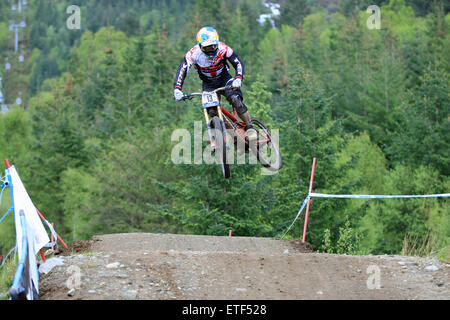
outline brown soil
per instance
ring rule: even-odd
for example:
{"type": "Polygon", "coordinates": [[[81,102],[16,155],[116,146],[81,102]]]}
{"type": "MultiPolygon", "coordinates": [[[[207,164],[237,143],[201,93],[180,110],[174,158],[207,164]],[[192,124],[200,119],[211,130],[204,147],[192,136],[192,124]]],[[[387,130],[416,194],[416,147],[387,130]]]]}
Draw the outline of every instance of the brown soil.
{"type": "Polygon", "coordinates": [[[56,251],[55,249],[55,255],[59,255],[66,256],[72,255],[76,253],[79,253],[89,251],[94,240],[88,240],[86,241],[77,241],[70,244],[69,244],[66,249],[64,246],[60,246],[56,251]]]}
{"type": "Polygon", "coordinates": [[[50,273],[41,275],[40,288],[41,299],[48,300],[106,300],[132,299],[137,300],[233,300],[338,299],[449,299],[449,265],[435,260],[413,257],[391,256],[356,256],[315,253],[309,244],[298,241],[287,241],[266,238],[206,236],[138,233],[95,236],[92,240],[74,243],[56,257],[64,259],[64,266],[55,267],[50,273]],[[73,266],[79,271],[79,285],[68,295],[71,284],[67,281],[73,275],[73,266]],[[379,286],[375,285],[373,269],[378,271],[379,286]]]}

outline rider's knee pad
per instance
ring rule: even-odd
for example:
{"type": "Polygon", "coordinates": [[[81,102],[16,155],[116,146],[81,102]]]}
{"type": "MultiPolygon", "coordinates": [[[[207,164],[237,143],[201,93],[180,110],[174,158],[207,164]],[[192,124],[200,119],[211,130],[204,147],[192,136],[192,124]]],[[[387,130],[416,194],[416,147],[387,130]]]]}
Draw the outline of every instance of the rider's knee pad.
{"type": "Polygon", "coordinates": [[[248,110],[244,103],[242,102],[242,98],[238,95],[233,95],[230,99],[232,104],[236,110],[239,116],[247,112],[248,110]]]}

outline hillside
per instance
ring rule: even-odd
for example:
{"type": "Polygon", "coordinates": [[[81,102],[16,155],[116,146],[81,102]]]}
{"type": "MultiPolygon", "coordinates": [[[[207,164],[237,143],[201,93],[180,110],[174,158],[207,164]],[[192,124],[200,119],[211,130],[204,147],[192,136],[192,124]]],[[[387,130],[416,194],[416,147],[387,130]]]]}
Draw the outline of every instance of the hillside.
{"type": "Polygon", "coordinates": [[[285,241],[268,238],[204,236],[138,233],[95,236],[91,241],[79,243],[70,250],[56,256],[64,261],[64,265],[56,267],[47,274],[41,274],[41,300],[124,300],[160,300],[172,299],[183,300],[213,300],[320,299],[446,299],[450,296],[449,279],[450,265],[429,259],[389,255],[377,256],[354,256],[316,253],[312,251],[308,244],[304,245],[297,241],[285,241]],[[67,268],[79,267],[81,272],[80,287],[70,293],[66,283],[72,271],[67,268]],[[369,278],[370,266],[377,266],[380,271],[380,288],[368,289],[373,284],[369,278]]]}

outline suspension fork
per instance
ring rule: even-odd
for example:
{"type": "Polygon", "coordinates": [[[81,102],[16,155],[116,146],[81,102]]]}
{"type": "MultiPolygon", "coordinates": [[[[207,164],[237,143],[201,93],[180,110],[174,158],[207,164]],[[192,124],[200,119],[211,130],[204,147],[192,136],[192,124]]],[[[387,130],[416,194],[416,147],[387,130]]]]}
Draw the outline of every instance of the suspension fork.
{"type": "Polygon", "coordinates": [[[221,120],[222,130],[224,134],[224,140],[226,144],[226,148],[229,149],[229,141],[227,134],[226,127],[222,110],[221,106],[219,105],[217,108],[217,110],[219,117],[221,120]]]}
{"type": "MultiPolygon", "coordinates": [[[[212,132],[211,127],[211,120],[207,109],[204,109],[204,114],[210,140],[213,149],[214,147],[215,149],[215,138],[212,132]]],[[[229,143],[223,114],[220,107],[218,105],[217,110],[218,115],[221,120],[222,127],[224,134],[224,138],[226,145],[227,148],[229,148],[229,143]]]]}
{"type": "Polygon", "coordinates": [[[204,114],[207,127],[208,132],[210,139],[210,141],[212,149],[213,151],[215,148],[215,140],[211,130],[211,123],[210,118],[208,113],[208,109],[204,108],[204,114]]]}

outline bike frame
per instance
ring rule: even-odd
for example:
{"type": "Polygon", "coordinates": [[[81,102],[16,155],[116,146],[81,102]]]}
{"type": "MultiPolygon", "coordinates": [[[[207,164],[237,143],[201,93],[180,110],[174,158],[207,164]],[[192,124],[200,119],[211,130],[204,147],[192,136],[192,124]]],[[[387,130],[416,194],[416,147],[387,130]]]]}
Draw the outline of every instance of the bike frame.
{"type": "Polygon", "coordinates": [[[230,173],[229,166],[227,162],[227,152],[224,148],[229,149],[229,138],[227,133],[227,129],[233,129],[231,136],[233,144],[237,146],[238,150],[238,155],[245,151],[247,153],[251,150],[264,167],[276,172],[282,166],[282,160],[280,151],[276,141],[272,141],[269,129],[258,119],[252,117],[252,120],[256,126],[255,130],[262,139],[254,141],[249,139],[245,131],[246,125],[245,121],[239,121],[236,109],[233,107],[232,113],[222,106],[219,91],[231,89],[231,86],[225,86],[211,91],[197,92],[185,95],[180,100],[190,100],[195,96],[202,96],[202,106],[204,110],[204,115],[212,148],[212,152],[216,153],[216,134],[220,133],[216,131],[221,130],[219,152],[220,160],[223,174],[226,179],[230,177],[230,173]],[[277,157],[277,165],[275,168],[264,156],[262,147],[268,144],[277,157]],[[215,113],[211,120],[208,110],[211,108],[216,108],[217,116],[215,113]],[[214,120],[214,133],[213,135],[211,123],[214,120]],[[241,142],[245,142],[245,148],[243,151],[241,142]],[[217,126],[221,126],[219,130],[217,126]]]}
{"type": "MultiPolygon", "coordinates": [[[[238,120],[236,111],[233,107],[233,114],[231,113],[220,104],[215,108],[217,108],[217,112],[220,119],[225,123],[224,115],[236,125],[241,129],[244,130],[245,126],[246,126],[245,122],[238,120]]],[[[263,137],[263,140],[256,141],[257,144],[266,143],[270,142],[270,139],[261,132],[258,133],[263,137]]],[[[197,92],[185,95],[185,99],[191,99],[195,96],[201,96],[204,94],[201,92],[197,92]]],[[[207,125],[210,123],[210,118],[208,112],[208,108],[204,108],[204,114],[207,125]]],[[[214,90],[212,92],[216,93],[223,90],[230,89],[232,86],[224,86],[226,87],[221,87],[214,90]]],[[[210,135],[211,143],[213,146],[215,141],[213,141],[209,126],[208,125],[208,130],[210,135]]],[[[226,142],[228,146],[228,140],[226,136],[226,142]]],[[[219,99],[220,101],[220,96],[219,99]]]]}
{"type": "MultiPolygon", "coordinates": [[[[243,131],[246,125],[245,122],[237,120],[237,116],[236,112],[233,108],[233,114],[232,114],[226,109],[221,105],[220,106],[221,112],[227,117],[235,124],[237,124],[243,131]]],[[[266,143],[270,142],[270,139],[262,132],[258,131],[258,134],[264,139],[262,140],[257,140],[256,143],[259,144],[266,143]]]]}

